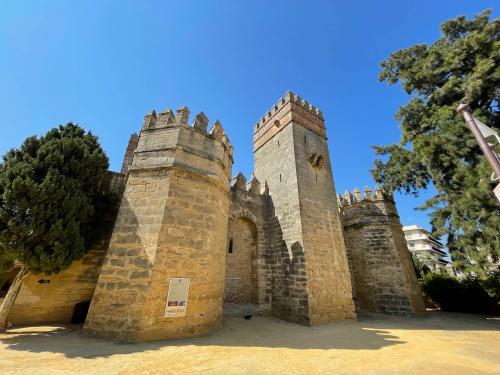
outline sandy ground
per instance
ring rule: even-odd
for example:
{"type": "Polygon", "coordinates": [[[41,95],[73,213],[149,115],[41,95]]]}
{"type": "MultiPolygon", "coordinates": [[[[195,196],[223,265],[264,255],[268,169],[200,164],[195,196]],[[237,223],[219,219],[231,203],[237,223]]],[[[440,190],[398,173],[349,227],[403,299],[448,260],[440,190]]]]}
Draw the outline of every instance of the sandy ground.
{"type": "Polygon", "coordinates": [[[460,314],[434,313],[425,318],[400,318],[377,316],[364,317],[355,322],[340,322],[318,327],[306,327],[268,317],[255,317],[250,321],[237,317],[226,318],[222,329],[211,335],[199,338],[140,344],[120,344],[81,335],[81,326],[58,325],[12,328],[0,336],[0,374],[235,374],[402,374],[455,374],[500,374],[500,319],[460,314]]]}

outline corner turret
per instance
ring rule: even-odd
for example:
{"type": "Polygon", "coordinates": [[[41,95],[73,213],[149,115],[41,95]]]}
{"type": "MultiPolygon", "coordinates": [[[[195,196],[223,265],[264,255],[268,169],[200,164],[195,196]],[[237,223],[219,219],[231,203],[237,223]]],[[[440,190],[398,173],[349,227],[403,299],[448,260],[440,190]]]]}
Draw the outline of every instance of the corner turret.
{"type": "Polygon", "coordinates": [[[200,335],[221,326],[224,291],[224,272],[229,213],[229,184],[233,160],[233,148],[220,122],[216,121],[210,135],[206,130],[208,120],[203,113],[197,115],[192,127],[188,125],[189,109],[185,106],[178,109],[175,116],[169,108],[156,115],[155,110],[146,115],[131,163],[127,165],[128,177],[120,208],[107,253],[83,331],[91,335],[110,337],[129,342],[156,340],[200,335]],[[171,303],[168,297],[181,281],[187,290],[181,305],[171,303]]]}
{"type": "Polygon", "coordinates": [[[348,256],[356,297],[356,307],[358,311],[366,311],[396,315],[406,315],[423,312],[425,309],[413,266],[403,233],[401,224],[392,193],[377,187],[373,193],[371,188],[365,187],[363,195],[358,187],[351,192],[345,192],[343,196],[337,195],[342,220],[348,256]]]}

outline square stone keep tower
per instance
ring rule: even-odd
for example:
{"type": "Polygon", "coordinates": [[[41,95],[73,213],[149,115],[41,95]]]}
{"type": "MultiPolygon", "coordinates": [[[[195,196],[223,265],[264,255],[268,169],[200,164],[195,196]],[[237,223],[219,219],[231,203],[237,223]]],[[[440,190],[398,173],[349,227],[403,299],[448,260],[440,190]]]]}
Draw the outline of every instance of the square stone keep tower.
{"type": "Polygon", "coordinates": [[[254,129],[254,172],[257,179],[268,188],[272,207],[267,229],[273,231],[270,246],[274,259],[272,263],[272,313],[284,319],[304,324],[319,324],[342,319],[355,319],[355,312],[349,268],[330,162],[325,126],[322,112],[291,92],[287,92],[283,98],[257,123],[254,129]]]}
{"type": "Polygon", "coordinates": [[[124,341],[141,341],[196,336],[221,325],[223,306],[225,255],[227,235],[229,200],[228,195],[233,149],[219,122],[213,125],[211,133],[207,134],[207,119],[203,113],[198,114],[192,126],[187,125],[189,110],[185,107],[178,110],[176,116],[168,109],[157,116],[154,111],[146,116],[131,163],[127,168],[128,178],[108,250],[97,284],[84,328],[87,334],[114,338],[124,341]]]}

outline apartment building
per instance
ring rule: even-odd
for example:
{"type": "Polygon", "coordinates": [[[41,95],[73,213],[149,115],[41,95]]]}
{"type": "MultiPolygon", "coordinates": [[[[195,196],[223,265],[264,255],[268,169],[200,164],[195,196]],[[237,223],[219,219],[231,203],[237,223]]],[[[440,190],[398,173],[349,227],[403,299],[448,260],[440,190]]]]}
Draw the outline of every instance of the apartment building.
{"type": "Polygon", "coordinates": [[[428,231],[416,225],[412,225],[408,226],[403,226],[403,230],[408,247],[411,253],[414,254],[422,260],[429,267],[435,270],[443,269],[449,272],[451,264],[446,258],[447,254],[444,250],[444,245],[428,231]]]}

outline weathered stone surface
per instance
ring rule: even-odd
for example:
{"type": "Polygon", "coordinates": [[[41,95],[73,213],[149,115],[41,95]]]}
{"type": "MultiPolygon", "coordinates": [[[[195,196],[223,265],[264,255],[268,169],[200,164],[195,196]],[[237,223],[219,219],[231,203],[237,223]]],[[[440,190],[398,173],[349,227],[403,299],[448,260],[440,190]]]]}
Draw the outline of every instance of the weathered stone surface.
{"type": "Polygon", "coordinates": [[[75,305],[82,302],[90,302],[92,298],[101,267],[101,263],[105,254],[105,250],[94,250],[87,253],[81,261],[75,263],[68,269],[56,275],[39,275],[29,274],[24,280],[19,294],[13,308],[9,314],[8,321],[13,324],[51,323],[56,322],[71,323],[75,305]],[[45,280],[41,284],[39,280],[45,280]]]}
{"type": "MultiPolygon", "coordinates": [[[[133,133],[130,137],[125,154],[122,165],[121,169],[121,173],[125,175],[127,174],[129,166],[132,164],[134,152],[137,147],[139,139],[139,136],[135,133],[133,133]]],[[[150,121],[153,121],[150,119],[157,119],[151,115],[149,118],[150,121]]]]}
{"type": "Polygon", "coordinates": [[[305,324],[318,324],[341,319],[351,319],[355,317],[351,282],[330,163],[324,123],[316,109],[304,104],[295,94],[288,93],[256,127],[254,133],[254,147],[255,177],[268,187],[270,196],[268,220],[269,252],[272,280],[272,313],[282,318],[305,324]],[[321,155],[322,162],[310,163],[311,154],[316,154],[316,162],[321,155]]]}
{"type": "Polygon", "coordinates": [[[232,162],[225,145],[213,136],[202,134],[187,126],[189,110],[184,107],[177,111],[176,124],[163,128],[143,128],[129,173],[127,183],[104,265],[97,285],[84,329],[87,334],[116,338],[125,341],[142,341],[199,335],[219,326],[222,318],[222,311],[229,202],[228,193],[232,162]],[[186,316],[178,317],[164,317],[170,278],[191,278],[186,316]]]}
{"type": "Polygon", "coordinates": [[[246,189],[244,176],[239,174],[233,181],[230,193],[230,211],[227,248],[225,301],[233,303],[251,303],[258,304],[261,310],[269,310],[271,298],[271,275],[269,249],[269,231],[267,226],[268,202],[269,197],[263,193],[255,191],[255,178],[253,191],[246,189]],[[231,246],[232,253],[228,253],[231,246]]]}
{"type": "Polygon", "coordinates": [[[196,116],[192,127],[188,126],[189,109],[183,106],[175,114],[168,108],[157,115],[155,110],[145,116],[140,136],[131,136],[120,174],[111,172],[111,186],[122,197],[117,217],[102,226],[102,245],[61,274],[50,277],[50,284],[38,284],[36,275],[27,277],[9,320],[15,323],[69,321],[76,303],[92,300],[84,329],[88,334],[128,341],[143,341],[200,335],[220,326],[224,303],[257,304],[259,311],[269,311],[277,317],[307,325],[355,318],[355,301],[357,309],[401,315],[422,311],[423,303],[392,197],[380,190],[358,189],[337,197],[334,185],[324,122],[321,111],[289,91],[259,122],[254,129],[254,173],[249,181],[240,173],[230,182],[233,148],[218,120],[207,134],[208,119],[202,112],[196,116]],[[190,278],[186,315],[179,317],[164,317],[170,278],[190,278]]]}
{"type": "Polygon", "coordinates": [[[406,243],[395,204],[391,196],[377,189],[374,197],[368,187],[363,198],[357,188],[354,193],[354,200],[350,200],[350,195],[345,195],[345,199],[340,199],[344,230],[356,294],[355,302],[358,310],[384,313],[394,315],[406,315],[425,311],[424,305],[409,252],[406,243]]]}
{"type": "Polygon", "coordinates": [[[253,276],[256,271],[254,268],[255,264],[254,259],[257,255],[256,252],[257,230],[255,224],[247,218],[241,217],[231,223],[229,236],[228,253],[226,259],[225,302],[244,304],[248,304],[254,302],[253,298],[256,294],[258,286],[254,284],[253,276]]]}
{"type": "MultiPolygon", "coordinates": [[[[66,270],[58,274],[49,275],[41,274],[30,274],[24,279],[20,292],[8,317],[9,322],[15,324],[44,323],[60,322],[71,323],[76,304],[91,301],[110,239],[118,208],[110,212],[108,216],[100,218],[100,229],[96,235],[96,241],[92,248],[81,260],[74,263],[66,270]]],[[[126,175],[110,172],[111,189],[119,195],[123,190],[126,175]]]]}

